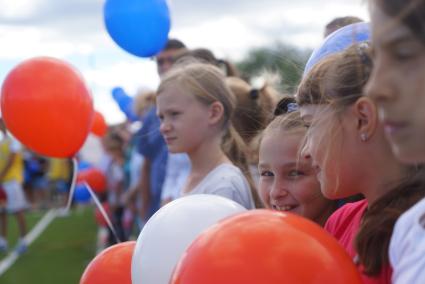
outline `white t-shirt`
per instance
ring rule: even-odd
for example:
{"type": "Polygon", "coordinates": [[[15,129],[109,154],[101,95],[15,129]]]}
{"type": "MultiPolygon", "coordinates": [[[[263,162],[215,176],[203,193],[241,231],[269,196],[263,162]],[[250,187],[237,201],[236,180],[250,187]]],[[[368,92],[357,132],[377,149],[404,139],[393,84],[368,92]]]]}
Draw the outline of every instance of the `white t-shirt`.
{"type": "Polygon", "coordinates": [[[399,284],[414,284],[425,283],[425,198],[404,213],[397,221],[390,241],[389,254],[391,265],[393,268],[392,283],[399,284]]]}
{"type": "Polygon", "coordinates": [[[218,166],[206,175],[204,179],[191,191],[185,195],[198,194],[208,194],[219,195],[230,199],[240,204],[248,209],[255,209],[255,206],[248,181],[238,167],[225,163],[218,166]]]}
{"type": "Polygon", "coordinates": [[[191,167],[190,159],[186,153],[169,153],[167,161],[166,175],[165,178],[161,193],[161,200],[169,199],[173,200],[181,196],[181,191],[185,184],[190,173],[191,167]]]}

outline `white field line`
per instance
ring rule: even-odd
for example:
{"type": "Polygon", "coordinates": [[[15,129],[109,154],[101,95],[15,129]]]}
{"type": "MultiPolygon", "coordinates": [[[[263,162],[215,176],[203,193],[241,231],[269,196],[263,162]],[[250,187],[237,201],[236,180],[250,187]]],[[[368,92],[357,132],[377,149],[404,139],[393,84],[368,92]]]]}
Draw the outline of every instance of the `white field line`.
{"type": "MultiPolygon", "coordinates": [[[[35,240],[39,237],[39,236],[48,226],[54,219],[57,215],[57,210],[53,209],[50,209],[44,216],[24,238],[28,246],[35,240]]],[[[4,260],[0,262],[0,277],[4,272],[5,274],[6,270],[10,268],[20,256],[15,250],[14,250],[9,253],[9,254],[4,260]]]]}

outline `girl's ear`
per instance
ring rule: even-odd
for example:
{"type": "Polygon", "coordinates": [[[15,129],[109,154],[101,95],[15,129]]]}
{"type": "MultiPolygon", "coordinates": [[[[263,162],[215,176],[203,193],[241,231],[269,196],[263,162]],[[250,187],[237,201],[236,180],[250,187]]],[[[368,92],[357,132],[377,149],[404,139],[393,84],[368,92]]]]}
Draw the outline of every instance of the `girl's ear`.
{"type": "Polygon", "coordinates": [[[362,97],[357,100],[354,106],[354,114],[357,119],[357,128],[359,139],[364,142],[368,141],[375,133],[379,123],[378,119],[378,115],[376,106],[370,98],[366,97],[362,97]]]}
{"type": "Polygon", "coordinates": [[[224,108],[221,102],[215,101],[209,107],[209,114],[208,112],[209,118],[209,123],[212,125],[214,125],[220,122],[224,114],[224,108]]]}

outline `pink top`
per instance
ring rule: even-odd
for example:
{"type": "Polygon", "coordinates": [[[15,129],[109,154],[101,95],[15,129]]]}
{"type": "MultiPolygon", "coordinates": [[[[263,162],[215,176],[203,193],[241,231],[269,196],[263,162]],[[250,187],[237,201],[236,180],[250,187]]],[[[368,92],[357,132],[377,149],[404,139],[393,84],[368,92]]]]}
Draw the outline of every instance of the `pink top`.
{"type": "MultiPolygon", "coordinates": [[[[325,225],[325,230],[332,234],[346,250],[350,256],[354,259],[357,254],[354,247],[354,240],[360,226],[361,220],[367,208],[368,204],[366,200],[362,200],[360,201],[346,204],[331,215],[325,225]]],[[[362,273],[361,274],[363,283],[370,284],[376,284],[391,283],[392,269],[389,265],[382,270],[380,275],[376,277],[371,277],[367,276],[362,273]]],[[[362,272],[362,267],[358,266],[360,272],[362,272]]]]}

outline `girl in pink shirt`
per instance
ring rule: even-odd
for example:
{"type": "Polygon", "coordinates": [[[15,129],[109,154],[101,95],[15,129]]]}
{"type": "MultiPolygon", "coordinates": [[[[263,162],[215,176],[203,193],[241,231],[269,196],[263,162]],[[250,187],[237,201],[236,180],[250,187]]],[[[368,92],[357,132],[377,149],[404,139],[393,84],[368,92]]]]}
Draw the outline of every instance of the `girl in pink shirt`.
{"type": "Polygon", "coordinates": [[[321,190],[325,197],[332,199],[343,198],[360,193],[365,196],[365,200],[345,205],[334,213],[326,223],[325,229],[337,238],[358,265],[365,283],[390,283],[392,271],[388,261],[388,244],[396,218],[422,195],[413,184],[407,184],[416,170],[400,163],[393,154],[384,134],[384,126],[379,122],[377,110],[373,101],[363,95],[363,88],[369,77],[372,67],[369,44],[365,43],[353,45],[344,51],[327,57],[313,67],[300,84],[297,95],[301,116],[309,127],[304,155],[311,158],[321,185],[321,190]]]}

